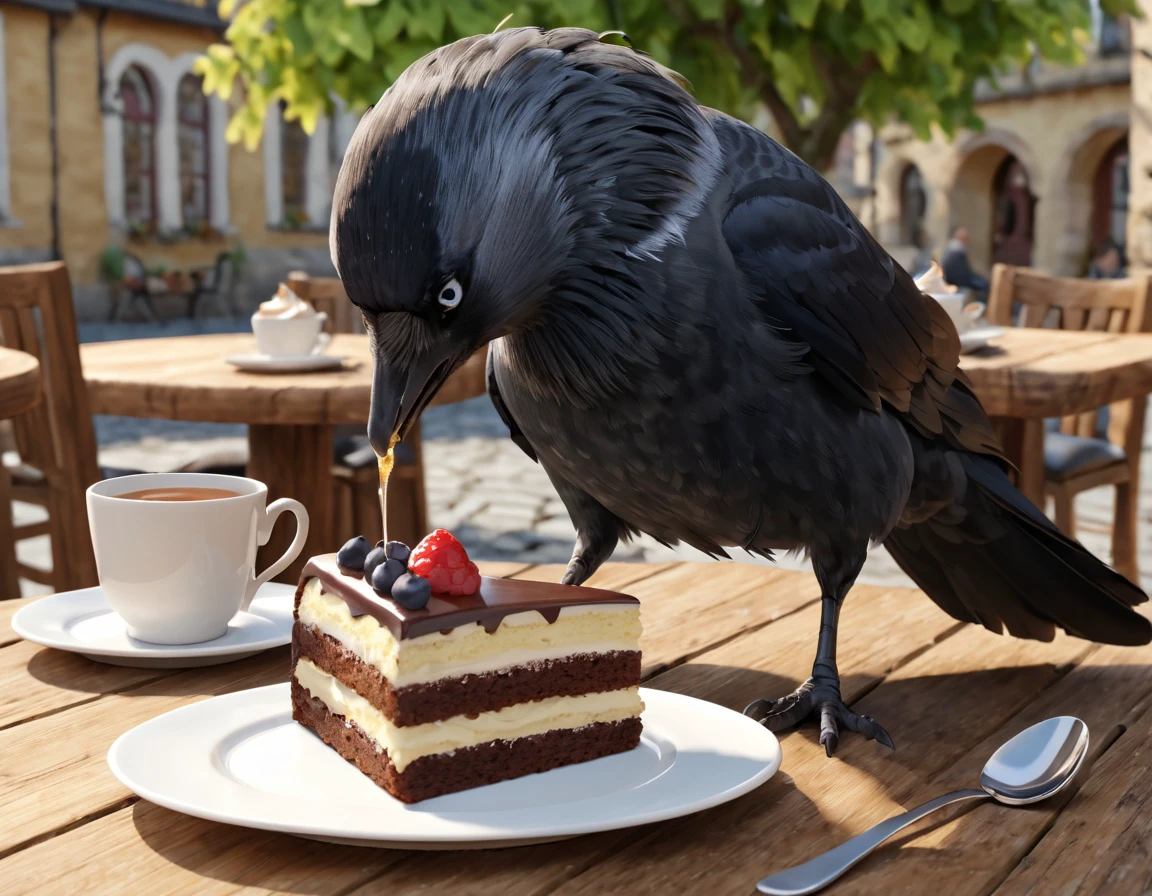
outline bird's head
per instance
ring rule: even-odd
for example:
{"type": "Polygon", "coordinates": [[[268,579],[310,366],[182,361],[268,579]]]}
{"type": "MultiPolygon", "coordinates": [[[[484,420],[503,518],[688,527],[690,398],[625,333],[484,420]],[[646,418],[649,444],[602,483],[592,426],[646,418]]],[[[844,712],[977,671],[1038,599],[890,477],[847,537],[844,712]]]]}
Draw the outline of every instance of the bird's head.
{"type": "Polygon", "coordinates": [[[485,342],[519,330],[545,326],[558,314],[576,315],[591,334],[607,320],[627,321],[628,281],[644,280],[631,262],[657,253],[697,209],[712,172],[715,138],[694,101],[658,64],[631,49],[601,42],[595,33],[578,29],[547,32],[526,28],[460,40],[414,63],[363,118],[349,146],[336,184],[330,235],[333,260],[350,299],[362,310],[376,354],[368,435],[378,453],[384,454],[394,433],[403,436],[447,377],[485,342]]]}

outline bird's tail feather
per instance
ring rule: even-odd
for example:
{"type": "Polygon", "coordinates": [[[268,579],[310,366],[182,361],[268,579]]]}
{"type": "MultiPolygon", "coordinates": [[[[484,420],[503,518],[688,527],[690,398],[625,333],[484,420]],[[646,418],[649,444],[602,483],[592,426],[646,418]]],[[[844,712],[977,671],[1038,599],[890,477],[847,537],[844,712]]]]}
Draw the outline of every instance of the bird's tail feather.
{"type": "Polygon", "coordinates": [[[1129,645],[1152,642],[1152,622],[1129,608],[1148,599],[1141,589],[1110,568],[1076,542],[1063,534],[1011,484],[1003,470],[988,458],[966,454],[960,456],[966,479],[958,505],[932,519],[893,531],[883,543],[903,570],[950,615],[965,621],[977,622],[998,633],[1005,629],[1014,636],[1051,641],[1057,625],[1073,635],[1100,642],[1129,645]]]}

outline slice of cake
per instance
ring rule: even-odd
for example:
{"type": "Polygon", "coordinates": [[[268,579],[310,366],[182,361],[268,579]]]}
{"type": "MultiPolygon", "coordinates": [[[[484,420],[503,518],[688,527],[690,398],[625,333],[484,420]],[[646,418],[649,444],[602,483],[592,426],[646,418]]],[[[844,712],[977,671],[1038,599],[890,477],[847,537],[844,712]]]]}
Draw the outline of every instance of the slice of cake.
{"type": "Polygon", "coordinates": [[[292,657],[293,718],[310,728],[341,755],[396,798],[411,802],[629,750],[638,745],[641,732],[639,604],[633,597],[604,590],[483,577],[474,594],[433,593],[416,609],[373,588],[374,577],[337,563],[337,554],[310,559],[297,592],[292,657]]]}

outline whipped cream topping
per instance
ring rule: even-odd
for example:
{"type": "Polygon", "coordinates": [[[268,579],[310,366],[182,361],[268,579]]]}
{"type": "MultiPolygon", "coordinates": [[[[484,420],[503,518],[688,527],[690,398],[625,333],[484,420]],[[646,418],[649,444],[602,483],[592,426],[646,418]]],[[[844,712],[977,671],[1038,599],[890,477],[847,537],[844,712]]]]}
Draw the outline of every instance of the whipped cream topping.
{"type": "Polygon", "coordinates": [[[273,298],[261,303],[253,317],[281,319],[311,318],[316,316],[317,312],[310,304],[303,300],[282,282],[273,298]]]}
{"type": "Polygon", "coordinates": [[[941,267],[934,260],[928,270],[915,279],[915,283],[921,292],[931,295],[953,295],[957,293],[957,287],[946,282],[941,267]]]}

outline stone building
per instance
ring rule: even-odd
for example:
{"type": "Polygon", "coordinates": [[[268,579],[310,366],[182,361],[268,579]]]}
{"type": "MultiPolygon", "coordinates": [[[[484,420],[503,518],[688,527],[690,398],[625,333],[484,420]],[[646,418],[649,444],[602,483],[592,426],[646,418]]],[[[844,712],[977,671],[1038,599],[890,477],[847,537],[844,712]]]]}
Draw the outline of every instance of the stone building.
{"type": "Polygon", "coordinates": [[[1059,275],[1084,275],[1093,248],[1108,238],[1125,248],[1129,200],[1129,163],[1128,140],[1130,112],[1131,28],[1127,20],[1115,21],[1102,14],[1094,2],[1094,44],[1088,62],[1075,69],[1035,64],[1026,71],[1002,79],[996,91],[986,86],[978,90],[978,113],[986,125],[982,133],[960,132],[951,140],[941,133],[926,143],[901,124],[885,127],[873,139],[855,140],[865,159],[857,167],[857,182],[863,176],[873,188],[873,198],[860,209],[865,222],[901,263],[916,268],[943,247],[953,226],[964,225],[972,232],[970,255],[974,269],[985,272],[997,261],[1037,267],[1059,275]]]}
{"type": "Polygon", "coordinates": [[[109,246],[121,246],[149,268],[187,269],[210,264],[220,252],[242,244],[247,293],[254,297],[267,293],[290,268],[330,271],[326,236],[332,183],[356,120],[340,112],[322,121],[311,138],[271,108],[261,149],[254,153],[224,142],[228,111],[221,99],[205,97],[191,65],[209,43],[219,40],[224,27],[213,6],[159,0],[0,0],[0,263],[18,263],[61,256],[69,265],[80,315],[99,318],[110,308],[100,260],[109,246]]]}

